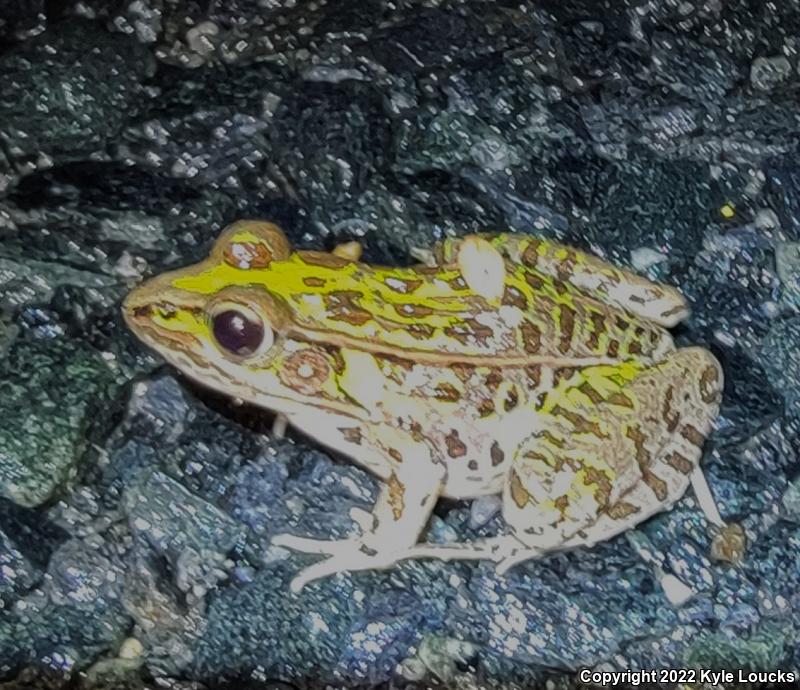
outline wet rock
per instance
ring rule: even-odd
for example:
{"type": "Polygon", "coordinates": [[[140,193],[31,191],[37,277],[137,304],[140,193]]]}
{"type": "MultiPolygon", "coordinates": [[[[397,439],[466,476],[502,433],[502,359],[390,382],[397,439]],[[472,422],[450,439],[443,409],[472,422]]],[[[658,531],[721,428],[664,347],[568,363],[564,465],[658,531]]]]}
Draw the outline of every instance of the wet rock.
{"type": "Polygon", "coordinates": [[[798,346],[798,339],[800,335],[800,319],[794,317],[774,322],[764,339],[759,354],[759,360],[776,389],[781,390],[784,396],[793,399],[800,384],[800,350],[798,346]]]}
{"type": "Polygon", "coordinates": [[[81,345],[62,340],[36,341],[17,340],[2,364],[2,396],[0,400],[0,416],[4,421],[0,431],[0,494],[23,506],[35,506],[45,501],[74,477],[88,445],[87,435],[91,422],[101,415],[105,398],[110,391],[111,374],[106,364],[96,353],[81,345]]]}
{"type": "Polygon", "coordinates": [[[112,36],[90,21],[70,20],[54,25],[52,29],[4,54],[0,63],[5,87],[0,94],[0,140],[16,171],[23,174],[33,169],[49,167],[55,161],[74,156],[81,156],[99,148],[119,132],[141,92],[136,89],[152,64],[137,42],[119,35],[112,36]]]}
{"type": "Polygon", "coordinates": [[[726,53],[711,46],[699,44],[689,38],[659,31],[653,38],[653,56],[652,67],[655,79],[666,85],[680,95],[693,99],[711,101],[718,101],[738,81],[738,66],[726,53]]]}
{"type": "Polygon", "coordinates": [[[36,568],[17,547],[13,540],[5,532],[0,531],[0,601],[4,603],[10,602],[27,590],[38,580],[41,574],[36,568]]]}
{"type": "Polygon", "coordinates": [[[753,61],[750,70],[750,82],[757,89],[764,91],[772,90],[787,80],[792,75],[792,68],[791,64],[787,58],[783,56],[775,56],[771,57],[760,57],[753,61]]]}
{"type": "Polygon", "coordinates": [[[710,203],[710,186],[706,167],[686,162],[675,163],[660,161],[648,153],[642,152],[626,161],[604,169],[597,182],[601,181],[606,191],[598,198],[594,208],[592,222],[586,229],[585,238],[616,251],[621,247],[650,246],[670,246],[672,255],[686,252],[694,254],[700,247],[704,225],[702,218],[710,203]]]}
{"type": "Polygon", "coordinates": [[[226,576],[224,558],[242,536],[243,529],[223,512],[212,505],[193,495],[172,478],[160,472],[146,472],[129,483],[123,498],[123,506],[132,534],[146,541],[155,552],[163,556],[170,563],[175,583],[179,589],[201,598],[205,592],[226,576]]]}
{"type": "Polygon", "coordinates": [[[787,636],[791,632],[779,625],[764,623],[748,634],[732,636],[724,633],[702,633],[686,653],[685,662],[689,667],[706,668],[736,668],[753,669],[780,668],[785,665],[788,658],[786,647],[787,636]]]}
{"type": "Polygon", "coordinates": [[[780,219],[780,227],[785,235],[785,239],[793,243],[800,241],[800,172],[792,159],[784,159],[780,158],[771,162],[766,172],[767,183],[770,196],[773,200],[778,215],[780,219]]]}
{"type": "Polygon", "coordinates": [[[122,551],[112,543],[99,538],[91,540],[70,540],[54,553],[49,565],[44,588],[25,594],[0,620],[0,673],[7,675],[10,670],[34,663],[67,673],[86,660],[117,646],[130,622],[121,607],[119,598],[123,579],[120,556],[122,551]]]}
{"type": "Polygon", "coordinates": [[[202,592],[182,592],[165,572],[162,559],[151,549],[136,544],[129,559],[122,594],[122,603],[125,611],[134,620],[136,637],[142,649],[140,654],[149,669],[161,676],[180,675],[193,658],[193,650],[205,626],[202,592]]]}

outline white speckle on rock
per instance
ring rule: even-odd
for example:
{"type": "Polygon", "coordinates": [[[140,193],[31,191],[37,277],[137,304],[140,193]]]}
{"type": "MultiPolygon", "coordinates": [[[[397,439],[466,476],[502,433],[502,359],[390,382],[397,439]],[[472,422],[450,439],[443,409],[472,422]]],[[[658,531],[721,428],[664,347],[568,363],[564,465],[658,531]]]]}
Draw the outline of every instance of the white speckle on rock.
{"type": "Polygon", "coordinates": [[[666,260],[666,256],[658,251],[648,247],[641,247],[630,251],[631,263],[634,269],[641,271],[645,270],[653,266],[666,260]]]}
{"type": "Polygon", "coordinates": [[[755,59],[751,65],[750,74],[750,81],[753,87],[763,91],[767,91],[772,89],[788,79],[791,73],[791,65],[788,59],[783,56],[774,56],[772,57],[760,57],[755,59]]]}
{"type": "Polygon", "coordinates": [[[482,526],[489,522],[494,516],[498,514],[501,508],[502,500],[499,495],[487,495],[479,497],[472,501],[470,509],[470,526],[474,529],[482,526]]]}
{"type": "Polygon", "coordinates": [[[671,574],[664,574],[661,578],[660,583],[664,592],[670,603],[676,606],[680,606],[694,595],[693,590],[687,586],[675,576],[671,574]]]}
{"type": "Polygon", "coordinates": [[[144,650],[142,643],[136,637],[129,637],[124,640],[120,646],[118,654],[119,658],[131,660],[139,658],[142,654],[144,650]]]}

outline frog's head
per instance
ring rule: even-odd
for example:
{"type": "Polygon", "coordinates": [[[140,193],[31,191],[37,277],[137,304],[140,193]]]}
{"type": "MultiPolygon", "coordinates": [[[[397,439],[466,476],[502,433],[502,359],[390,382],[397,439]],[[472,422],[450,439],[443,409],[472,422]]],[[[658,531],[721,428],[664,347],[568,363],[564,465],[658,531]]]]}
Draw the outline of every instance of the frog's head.
{"type": "Polygon", "coordinates": [[[221,392],[282,412],[318,406],[355,414],[354,404],[341,393],[337,380],[342,373],[341,356],[337,347],[298,336],[294,321],[294,312],[285,298],[298,276],[293,253],[285,236],[278,227],[265,222],[241,221],[227,228],[215,244],[209,258],[197,264],[158,276],[144,283],[128,295],[123,304],[123,314],[128,325],[139,338],[188,376],[221,392]]]}

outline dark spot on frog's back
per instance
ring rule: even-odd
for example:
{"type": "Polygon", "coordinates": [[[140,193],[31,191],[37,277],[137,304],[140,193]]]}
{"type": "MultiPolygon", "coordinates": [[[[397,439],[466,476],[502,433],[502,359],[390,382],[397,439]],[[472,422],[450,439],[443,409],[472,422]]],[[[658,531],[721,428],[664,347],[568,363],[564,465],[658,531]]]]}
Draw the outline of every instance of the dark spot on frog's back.
{"type": "Polygon", "coordinates": [[[590,315],[590,320],[592,324],[592,329],[586,344],[588,348],[592,351],[596,350],[599,347],[600,337],[604,332],[606,328],[605,317],[601,314],[593,311],[590,315]]]}
{"type": "Polygon", "coordinates": [[[691,461],[683,455],[676,451],[675,451],[665,457],[665,461],[674,469],[682,474],[687,475],[691,473],[693,468],[693,465],[691,461]]]}
{"type": "Polygon", "coordinates": [[[665,501],[668,495],[668,488],[665,481],[650,471],[645,471],[643,474],[643,481],[653,492],[655,494],[659,501],[665,501]]]}
{"type": "Polygon", "coordinates": [[[492,328],[481,323],[473,318],[466,319],[464,323],[467,329],[468,337],[472,337],[474,340],[483,345],[490,343],[494,335],[492,328]]]}
{"type": "Polygon", "coordinates": [[[680,415],[674,410],[672,406],[674,394],[674,387],[671,385],[667,387],[664,398],[662,409],[662,418],[666,423],[668,433],[669,432],[673,432],[676,428],[680,419],[680,415]]]}
{"type": "Polygon", "coordinates": [[[327,252],[311,251],[306,251],[301,254],[303,260],[307,265],[331,268],[340,268],[347,265],[352,262],[348,260],[327,252]]]}
{"type": "Polygon", "coordinates": [[[692,444],[700,448],[703,446],[705,439],[704,435],[695,427],[690,424],[685,424],[681,430],[681,436],[692,444]]]}
{"type": "Polygon", "coordinates": [[[534,324],[529,321],[525,321],[521,326],[521,332],[524,350],[528,354],[537,354],[541,347],[541,330],[534,324]]]}
{"type": "Polygon", "coordinates": [[[521,261],[525,266],[532,267],[536,267],[539,257],[538,250],[541,245],[541,241],[534,239],[530,240],[521,257],[521,261]]]}
{"type": "Polygon", "coordinates": [[[132,313],[135,318],[145,318],[150,317],[153,312],[153,309],[151,305],[143,305],[133,309],[132,313]]]}
{"type": "Polygon", "coordinates": [[[642,354],[642,348],[640,342],[634,341],[628,344],[628,353],[632,355],[642,354]]]}
{"type": "Polygon", "coordinates": [[[426,317],[433,313],[433,309],[424,305],[409,303],[405,303],[403,304],[398,304],[394,305],[394,310],[398,315],[406,317],[426,317]]]}
{"type": "Polygon", "coordinates": [[[640,511],[640,507],[628,502],[623,501],[619,501],[611,506],[606,511],[610,518],[614,520],[620,520],[624,519],[630,515],[640,511]]]}
{"type": "Polygon", "coordinates": [[[542,289],[544,285],[544,280],[539,276],[535,274],[530,272],[526,272],[525,279],[527,283],[533,290],[538,291],[542,289]]]}
{"type": "Polygon", "coordinates": [[[362,433],[360,427],[347,427],[345,428],[340,428],[338,429],[342,435],[345,441],[356,444],[357,445],[361,445],[362,441],[362,433]]]}
{"type": "Polygon", "coordinates": [[[577,389],[586,396],[593,404],[597,404],[602,403],[604,399],[602,395],[588,382],[583,382],[577,389]]]}
{"type": "Polygon", "coordinates": [[[512,386],[507,392],[504,402],[504,411],[509,412],[516,408],[519,398],[516,388],[512,386]]]}
{"type": "Polygon", "coordinates": [[[513,306],[518,308],[523,311],[527,311],[529,308],[528,302],[525,296],[513,286],[506,286],[501,303],[505,306],[513,306]]]}
{"type": "Polygon", "coordinates": [[[474,372],[474,367],[472,366],[461,363],[455,363],[450,365],[450,369],[462,383],[468,381],[474,372]]]}
{"type": "Polygon", "coordinates": [[[573,367],[559,367],[553,370],[553,385],[556,386],[560,384],[563,381],[569,380],[575,373],[577,369],[573,367]]]}
{"type": "Polygon", "coordinates": [[[612,490],[612,484],[606,472],[589,466],[584,466],[584,484],[588,486],[595,486],[594,496],[600,509],[602,509],[607,506],[612,490]]]}
{"type": "Polygon", "coordinates": [[[492,391],[496,391],[503,379],[502,373],[497,369],[492,369],[485,379],[484,383],[487,388],[492,391]]]}
{"type": "Polygon", "coordinates": [[[445,437],[445,441],[447,448],[448,455],[452,458],[458,458],[462,457],[466,454],[467,450],[466,446],[460,438],[457,430],[451,429],[450,433],[445,437]]]}
{"type": "Polygon", "coordinates": [[[411,294],[418,288],[419,288],[423,281],[419,279],[404,279],[391,276],[384,279],[384,284],[392,290],[401,294],[411,294]]]}
{"type": "Polygon", "coordinates": [[[303,282],[306,286],[311,287],[324,287],[326,284],[326,280],[323,278],[311,276],[303,278],[303,282]]]}
{"type": "Polygon", "coordinates": [[[483,418],[489,416],[495,412],[495,406],[493,400],[489,398],[485,398],[487,399],[482,400],[478,406],[478,412],[480,417],[483,418]]]}
{"type": "Polygon", "coordinates": [[[447,281],[449,286],[455,291],[459,291],[468,289],[468,287],[462,276],[460,275],[447,281]]]}
{"type": "Polygon", "coordinates": [[[372,315],[361,307],[358,300],[363,296],[360,292],[351,290],[345,291],[332,292],[324,297],[324,301],[330,319],[338,321],[343,321],[353,325],[360,326],[372,319],[372,315]]]}
{"type": "Polygon", "coordinates": [[[702,401],[709,404],[717,400],[719,393],[719,372],[717,368],[713,366],[707,366],[704,370],[700,378],[700,394],[702,401]]]}
{"type": "Polygon", "coordinates": [[[494,441],[490,449],[490,454],[492,466],[495,467],[501,464],[505,457],[504,453],[500,447],[497,441],[494,441]]]}
{"type": "Polygon", "coordinates": [[[529,502],[530,496],[529,492],[526,490],[517,472],[512,470],[509,475],[509,488],[512,499],[519,509],[523,508],[529,502]]]}
{"type": "Polygon", "coordinates": [[[559,308],[559,319],[560,333],[561,337],[559,343],[558,349],[563,354],[567,353],[570,349],[575,325],[575,311],[571,308],[562,304],[559,308]]]}
{"type": "Polygon", "coordinates": [[[435,328],[429,324],[419,323],[413,323],[406,326],[406,330],[413,338],[420,340],[426,340],[432,338],[435,332],[435,328]]]}
{"type": "Polygon", "coordinates": [[[447,382],[438,384],[435,388],[434,395],[436,399],[445,402],[457,402],[460,400],[461,396],[460,392],[451,384],[447,382]]]}
{"type": "Polygon", "coordinates": [[[268,247],[261,243],[243,242],[232,242],[223,250],[223,261],[227,264],[236,268],[245,269],[256,268],[254,269],[266,268],[271,262],[273,258],[273,254],[268,247]]]}

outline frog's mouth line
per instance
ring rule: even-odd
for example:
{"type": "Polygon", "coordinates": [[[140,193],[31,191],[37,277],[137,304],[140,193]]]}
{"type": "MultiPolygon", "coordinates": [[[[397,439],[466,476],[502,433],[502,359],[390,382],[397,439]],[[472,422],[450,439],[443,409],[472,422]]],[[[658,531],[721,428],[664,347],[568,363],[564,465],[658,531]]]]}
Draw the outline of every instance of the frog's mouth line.
{"type": "MultiPolygon", "coordinates": [[[[170,349],[164,347],[162,333],[153,327],[137,324],[135,332],[147,346],[159,354],[162,358],[179,372],[202,386],[240,399],[274,413],[282,413],[289,416],[307,412],[309,404],[308,398],[295,398],[277,393],[264,394],[246,383],[242,383],[208,358],[203,358],[193,351],[185,348],[185,343],[174,339],[176,346],[170,349]],[[154,332],[158,333],[159,337],[153,336],[154,332]]],[[[326,401],[319,397],[314,397],[313,406],[329,413],[340,415],[359,421],[365,421],[369,412],[363,408],[364,416],[354,414],[354,409],[359,409],[357,403],[353,402],[349,405],[333,401],[326,401]]]]}

